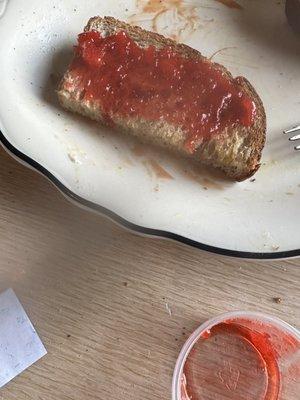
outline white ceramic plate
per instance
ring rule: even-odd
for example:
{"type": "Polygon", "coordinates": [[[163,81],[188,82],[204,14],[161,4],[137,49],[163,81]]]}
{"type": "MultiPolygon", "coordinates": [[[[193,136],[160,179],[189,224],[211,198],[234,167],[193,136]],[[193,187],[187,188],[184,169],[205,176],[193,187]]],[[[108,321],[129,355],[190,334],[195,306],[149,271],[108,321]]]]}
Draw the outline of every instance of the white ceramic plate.
{"type": "Polygon", "coordinates": [[[208,250],[241,257],[272,258],[300,255],[300,154],[293,151],[292,146],[282,134],[283,129],[292,126],[300,120],[300,39],[293,34],[287,24],[282,4],[275,0],[236,0],[243,8],[230,8],[215,0],[202,0],[185,2],[166,0],[150,12],[142,13],[142,5],[153,4],[151,0],[132,1],[72,0],[10,0],[6,2],[1,0],[0,9],[3,13],[0,23],[0,126],[2,143],[13,154],[46,175],[65,193],[88,207],[101,211],[123,224],[140,232],[172,238],[208,250]],[[264,102],[268,120],[268,132],[262,167],[256,175],[255,182],[247,181],[233,185],[206,171],[193,171],[189,163],[150,149],[140,148],[132,141],[109,131],[92,122],[64,111],[58,106],[55,91],[56,81],[68,64],[77,35],[83,28],[89,17],[96,15],[111,15],[124,20],[138,21],[142,26],[155,28],[169,35],[175,35],[208,56],[220,50],[213,58],[228,67],[234,75],[244,75],[253,83],[264,102]],[[163,168],[173,179],[163,177],[158,168],[163,168]]]}

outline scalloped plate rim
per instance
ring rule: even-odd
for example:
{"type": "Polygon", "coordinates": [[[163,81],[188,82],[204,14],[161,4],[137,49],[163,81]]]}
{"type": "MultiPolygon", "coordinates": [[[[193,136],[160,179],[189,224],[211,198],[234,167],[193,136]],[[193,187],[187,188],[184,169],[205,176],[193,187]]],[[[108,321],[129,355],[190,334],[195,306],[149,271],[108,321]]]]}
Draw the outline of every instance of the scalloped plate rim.
{"type": "Polygon", "coordinates": [[[38,172],[45,177],[71,202],[88,210],[96,212],[108,218],[119,225],[137,234],[158,238],[171,240],[177,242],[205,251],[216,254],[237,258],[263,260],[286,259],[300,256],[300,249],[278,252],[251,252],[234,250],[212,246],[188,238],[171,232],[146,227],[132,223],[114,212],[100,205],[90,201],[78,195],[68,188],[56,177],[47,169],[27,155],[16,148],[7,138],[1,130],[0,132],[0,142],[2,146],[11,156],[24,165],[38,172]]]}

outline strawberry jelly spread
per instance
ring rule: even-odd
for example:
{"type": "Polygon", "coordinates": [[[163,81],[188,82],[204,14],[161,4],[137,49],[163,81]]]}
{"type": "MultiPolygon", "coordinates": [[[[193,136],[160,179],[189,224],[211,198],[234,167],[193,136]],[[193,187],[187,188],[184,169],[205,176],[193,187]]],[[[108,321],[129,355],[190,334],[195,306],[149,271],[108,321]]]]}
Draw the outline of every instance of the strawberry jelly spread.
{"type": "Polygon", "coordinates": [[[300,382],[300,368],[299,357],[300,345],[298,337],[289,329],[285,329],[261,319],[240,317],[232,319],[227,319],[212,326],[200,334],[184,361],[180,382],[180,400],[228,399],[233,400],[273,400],[294,399],[293,393],[300,393],[293,385],[300,382]]]}
{"type": "Polygon", "coordinates": [[[256,108],[254,102],[242,92],[236,81],[229,79],[211,63],[197,58],[187,58],[177,53],[170,47],[158,49],[151,45],[147,48],[139,47],[124,31],[105,37],[95,31],[90,31],[79,35],[75,53],[75,57],[70,69],[80,79],[83,99],[87,101],[98,102],[105,119],[109,122],[113,116],[128,118],[140,118],[147,121],[163,121],[176,126],[180,126],[186,135],[186,149],[192,153],[199,143],[203,140],[233,124],[240,124],[249,128],[254,122],[256,108]]]}

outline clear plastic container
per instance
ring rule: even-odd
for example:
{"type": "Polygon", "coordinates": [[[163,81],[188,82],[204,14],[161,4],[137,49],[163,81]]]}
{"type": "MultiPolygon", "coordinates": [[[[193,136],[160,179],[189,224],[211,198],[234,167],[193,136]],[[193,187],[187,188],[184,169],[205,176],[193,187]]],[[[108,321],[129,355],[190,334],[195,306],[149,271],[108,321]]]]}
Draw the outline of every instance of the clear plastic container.
{"type": "Polygon", "coordinates": [[[260,313],[238,311],[224,314],[206,322],[202,325],[191,335],[182,348],[175,367],[172,388],[172,400],[300,400],[300,332],[288,324],[277,318],[260,313]]]}

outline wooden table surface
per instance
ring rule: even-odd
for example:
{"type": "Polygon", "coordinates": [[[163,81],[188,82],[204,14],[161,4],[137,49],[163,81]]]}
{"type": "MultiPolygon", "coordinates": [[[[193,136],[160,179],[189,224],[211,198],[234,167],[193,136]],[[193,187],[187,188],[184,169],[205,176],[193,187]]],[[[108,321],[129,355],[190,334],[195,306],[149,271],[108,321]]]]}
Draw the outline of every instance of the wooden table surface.
{"type": "Polygon", "coordinates": [[[232,259],[203,252],[174,242],[137,236],[122,229],[103,217],[82,210],[71,204],[43,177],[19,164],[0,148],[0,291],[12,287],[29,315],[48,351],[47,355],[0,390],[0,400],[88,400],[92,399],[137,400],[170,399],[172,373],[177,356],[187,336],[203,321],[225,311],[242,309],[266,312],[279,317],[300,329],[300,260],[261,262],[232,259]],[[280,304],[275,301],[276,297],[282,298],[280,304]]]}

